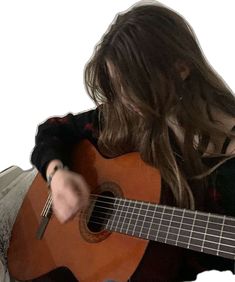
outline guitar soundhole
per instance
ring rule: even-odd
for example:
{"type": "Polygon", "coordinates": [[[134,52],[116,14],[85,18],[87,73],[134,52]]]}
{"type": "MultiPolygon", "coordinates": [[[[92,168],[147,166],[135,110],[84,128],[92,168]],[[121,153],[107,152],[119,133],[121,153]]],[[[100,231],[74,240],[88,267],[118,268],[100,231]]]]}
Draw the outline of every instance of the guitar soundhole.
{"type": "Polygon", "coordinates": [[[114,202],[117,197],[124,197],[121,188],[116,183],[112,182],[104,182],[94,190],[91,196],[91,204],[87,211],[82,213],[79,221],[79,225],[80,233],[84,240],[90,243],[95,243],[100,242],[104,240],[109,236],[110,236],[112,232],[106,229],[106,225],[108,222],[114,211],[114,202]]]}
{"type": "Polygon", "coordinates": [[[97,197],[94,202],[93,209],[87,224],[88,228],[91,232],[100,232],[105,229],[105,227],[109,219],[112,214],[113,208],[114,199],[113,196],[114,196],[110,191],[106,191],[99,195],[97,197]]]}

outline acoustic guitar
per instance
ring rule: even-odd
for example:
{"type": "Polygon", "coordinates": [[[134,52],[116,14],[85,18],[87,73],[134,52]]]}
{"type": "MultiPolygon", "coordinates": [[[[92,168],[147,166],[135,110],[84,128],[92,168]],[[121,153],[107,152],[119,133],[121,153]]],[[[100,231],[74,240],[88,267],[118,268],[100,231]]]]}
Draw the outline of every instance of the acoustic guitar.
{"type": "Polygon", "coordinates": [[[97,282],[111,279],[119,282],[128,280],[134,272],[144,254],[149,240],[153,240],[172,245],[231,259],[235,259],[235,219],[231,217],[159,205],[161,186],[161,178],[158,170],[144,163],[138,153],[129,153],[116,158],[110,159],[103,158],[95,148],[87,141],[83,141],[74,149],[72,170],[82,173],[91,188],[90,205],[87,210],[79,213],[77,217],[65,224],[60,224],[53,215],[51,209],[51,199],[46,183],[38,173],[25,198],[14,225],[8,253],[8,265],[10,273],[15,279],[23,281],[33,279],[61,266],[68,267],[80,282],[97,282]]]}

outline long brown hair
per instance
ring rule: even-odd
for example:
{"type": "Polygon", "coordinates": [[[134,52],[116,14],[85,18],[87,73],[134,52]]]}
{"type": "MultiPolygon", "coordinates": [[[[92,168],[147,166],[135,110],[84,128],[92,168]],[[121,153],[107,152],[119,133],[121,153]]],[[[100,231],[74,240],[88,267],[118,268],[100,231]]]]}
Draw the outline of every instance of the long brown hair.
{"type": "Polygon", "coordinates": [[[88,93],[95,103],[101,106],[101,129],[99,139],[99,146],[106,155],[113,156],[132,151],[138,151],[144,161],[158,168],[164,181],[170,186],[178,205],[184,207],[194,207],[194,200],[188,182],[190,178],[203,173],[206,169],[201,158],[209,143],[213,141],[212,136],[232,136],[213,119],[212,108],[216,108],[229,115],[235,117],[235,100],[231,90],[216,72],[212,68],[206,60],[193,31],[188,22],[175,12],[164,6],[154,3],[145,4],[139,3],[129,10],[117,16],[115,20],[96,47],[93,55],[85,68],[85,85],[88,93]],[[172,137],[173,132],[169,128],[168,121],[173,116],[184,135],[183,151],[176,150],[176,145],[172,137]],[[177,62],[183,62],[190,68],[190,73],[184,81],[175,67],[177,62]],[[198,141],[195,147],[195,135],[198,141]]]}

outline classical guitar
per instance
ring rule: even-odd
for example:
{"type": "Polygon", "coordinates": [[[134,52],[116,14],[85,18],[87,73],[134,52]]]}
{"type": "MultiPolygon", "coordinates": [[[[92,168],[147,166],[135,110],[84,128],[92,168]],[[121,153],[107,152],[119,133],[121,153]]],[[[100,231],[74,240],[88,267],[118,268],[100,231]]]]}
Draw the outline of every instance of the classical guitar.
{"type": "Polygon", "coordinates": [[[91,188],[90,206],[87,210],[82,212],[70,222],[65,224],[60,224],[51,212],[51,201],[46,184],[40,175],[37,175],[24,200],[14,226],[8,254],[9,270],[12,276],[18,280],[30,280],[61,266],[68,267],[80,282],[96,282],[111,279],[117,281],[126,281],[134,272],[143,256],[149,240],[153,240],[231,259],[235,259],[235,219],[231,217],[159,205],[161,186],[160,174],[158,170],[145,164],[135,152],[112,159],[103,158],[88,141],[83,141],[74,149],[72,169],[84,175],[91,188]]]}

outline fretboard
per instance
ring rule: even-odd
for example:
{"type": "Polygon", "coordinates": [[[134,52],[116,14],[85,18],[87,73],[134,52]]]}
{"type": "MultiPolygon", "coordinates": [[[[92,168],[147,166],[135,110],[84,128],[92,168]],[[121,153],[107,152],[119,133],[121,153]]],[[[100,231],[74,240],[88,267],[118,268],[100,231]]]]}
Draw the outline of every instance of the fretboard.
{"type": "Polygon", "coordinates": [[[190,249],[197,251],[233,259],[235,259],[235,219],[231,217],[208,213],[160,205],[119,198],[116,198],[113,204],[112,212],[110,212],[110,216],[106,224],[106,229],[132,236],[164,243],[190,249]]]}

